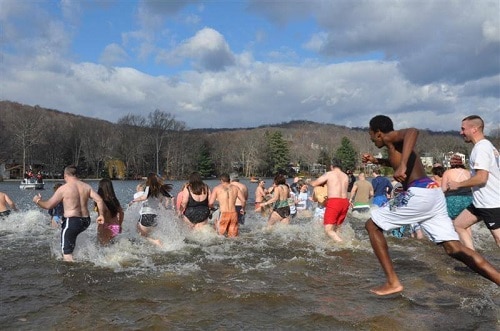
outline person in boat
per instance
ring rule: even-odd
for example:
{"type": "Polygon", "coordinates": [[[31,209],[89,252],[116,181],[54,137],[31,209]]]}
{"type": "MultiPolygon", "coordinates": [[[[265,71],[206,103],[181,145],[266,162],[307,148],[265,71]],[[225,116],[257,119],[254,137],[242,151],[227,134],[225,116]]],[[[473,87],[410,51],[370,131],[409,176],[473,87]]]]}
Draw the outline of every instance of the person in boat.
{"type": "Polygon", "coordinates": [[[402,183],[404,192],[399,194],[388,203],[379,208],[371,210],[371,216],[365,224],[373,250],[386,276],[386,282],[382,285],[371,289],[372,293],[379,295],[387,295],[403,291],[403,286],[394,270],[394,266],[389,254],[388,247],[384,232],[417,222],[421,225],[422,229],[433,242],[443,247],[448,255],[462,262],[484,277],[500,286],[500,272],[477,252],[468,248],[461,243],[447,212],[444,193],[438,185],[427,176],[424,166],[414,150],[419,132],[416,128],[394,130],[392,120],[384,115],[377,115],[369,121],[369,136],[374,145],[379,148],[387,147],[388,153],[388,159],[376,158],[370,154],[363,154],[362,163],[370,162],[381,165],[390,166],[394,169],[394,177],[397,181],[402,183]]]}
{"type": "Polygon", "coordinates": [[[11,210],[16,211],[18,211],[14,202],[6,193],[2,192],[0,192],[0,218],[3,218],[8,216],[11,214],[11,210]]]}
{"type": "MultiPolygon", "coordinates": [[[[116,196],[111,179],[105,178],[100,180],[97,193],[100,195],[103,200],[106,207],[102,213],[104,217],[104,220],[98,224],[97,233],[100,244],[104,246],[109,244],[113,238],[122,232],[122,224],[124,217],[124,212],[116,196]]],[[[98,209],[97,203],[95,206],[98,209]]]]}
{"type": "Polygon", "coordinates": [[[342,171],[342,165],[341,160],[337,158],[332,158],[330,166],[330,170],[309,184],[314,187],[326,185],[328,197],[325,203],[325,210],[323,222],[325,233],[336,242],[342,242],[343,240],[340,235],[341,226],[345,220],[349,209],[349,204],[347,188],[349,180],[347,174],[342,171]]]}
{"type": "Polygon", "coordinates": [[[39,193],[33,197],[33,202],[41,208],[46,209],[50,209],[55,207],[62,201],[64,209],[64,216],[61,228],[61,245],[64,261],[72,262],[77,236],[88,228],[90,224],[90,214],[88,206],[89,199],[91,199],[98,205],[99,214],[96,220],[99,223],[104,221],[104,216],[100,213],[106,208],[100,195],[95,192],[90,185],[80,180],[77,176],[77,168],[73,165],[65,167],[64,174],[64,179],[66,183],[59,188],[53,193],[52,197],[44,201],[39,193]]]}

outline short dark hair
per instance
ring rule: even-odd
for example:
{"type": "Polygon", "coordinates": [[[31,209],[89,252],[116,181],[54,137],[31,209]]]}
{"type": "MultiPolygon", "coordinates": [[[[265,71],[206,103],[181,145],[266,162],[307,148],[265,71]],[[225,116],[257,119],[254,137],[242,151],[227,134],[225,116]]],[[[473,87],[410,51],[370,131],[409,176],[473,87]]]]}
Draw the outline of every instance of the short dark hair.
{"type": "Polygon", "coordinates": [[[474,124],[478,125],[481,129],[481,130],[484,129],[484,122],[482,118],[478,115],[470,115],[466,117],[461,121],[474,121],[474,124]]]}
{"type": "Polygon", "coordinates": [[[64,173],[71,176],[75,177],[77,174],[77,167],[74,165],[69,165],[64,169],[64,173]]]}
{"type": "Polygon", "coordinates": [[[393,123],[391,119],[387,116],[383,115],[377,115],[371,119],[369,123],[369,127],[372,131],[376,132],[379,131],[383,133],[387,133],[393,131],[394,131],[393,123]]]}
{"type": "Polygon", "coordinates": [[[228,183],[230,182],[230,178],[229,174],[225,173],[222,173],[219,177],[222,182],[228,183]]]}
{"type": "Polygon", "coordinates": [[[342,169],[342,160],[338,158],[334,157],[335,158],[332,158],[330,165],[333,167],[338,167],[338,168],[342,169]]]}

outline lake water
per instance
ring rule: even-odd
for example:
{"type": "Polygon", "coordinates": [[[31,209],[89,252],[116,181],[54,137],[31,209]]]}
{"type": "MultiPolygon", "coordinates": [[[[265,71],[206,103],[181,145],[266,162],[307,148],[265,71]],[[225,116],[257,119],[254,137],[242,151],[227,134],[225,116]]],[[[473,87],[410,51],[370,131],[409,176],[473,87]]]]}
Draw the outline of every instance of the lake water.
{"type": "MultiPolygon", "coordinates": [[[[342,232],[347,243],[335,244],[324,235],[321,221],[311,218],[294,219],[289,226],[277,226],[270,231],[264,229],[266,219],[253,213],[253,205],[249,206],[245,225],[240,228],[240,236],[235,239],[220,237],[209,227],[204,231],[191,233],[171,210],[162,215],[158,235],[166,245],[161,249],[154,247],[138,237],[135,227],[138,216],[138,205],[126,210],[123,232],[114,245],[104,248],[97,244],[95,222],[79,236],[74,256],[77,263],[70,264],[62,262],[59,247],[59,231],[50,227],[47,211],[38,209],[31,200],[35,192],[20,190],[17,182],[2,182],[0,188],[14,199],[20,211],[0,221],[1,278],[0,303],[0,325],[3,330],[312,330],[496,330],[500,327],[499,288],[446,255],[443,250],[427,240],[389,238],[390,252],[405,289],[403,293],[384,298],[370,294],[369,289],[384,282],[384,275],[372,251],[364,226],[367,215],[349,214],[342,232]]],[[[474,226],[476,248],[495,266],[500,267],[500,254],[490,234],[482,224],[474,226]]],[[[114,181],[115,189],[123,206],[132,199],[137,181],[114,181]]],[[[48,182],[42,195],[45,200],[51,196],[53,183],[48,182]]],[[[242,181],[248,185],[252,203],[256,184],[242,181]]],[[[174,182],[175,194],[183,182],[174,182]]],[[[212,187],[219,183],[215,180],[206,182],[212,187]]]]}

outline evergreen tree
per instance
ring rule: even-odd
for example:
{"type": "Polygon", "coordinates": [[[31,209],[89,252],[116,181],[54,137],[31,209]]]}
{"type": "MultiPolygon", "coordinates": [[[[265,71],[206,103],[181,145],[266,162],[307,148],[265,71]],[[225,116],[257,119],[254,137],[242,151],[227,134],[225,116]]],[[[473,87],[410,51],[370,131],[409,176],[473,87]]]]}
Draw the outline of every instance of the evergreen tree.
{"type": "Polygon", "coordinates": [[[358,155],[357,151],[354,148],[351,142],[347,137],[343,137],[341,142],[341,146],[336,151],[334,156],[342,160],[343,170],[345,171],[349,169],[353,170],[356,168],[358,159],[357,155],[358,155]]]}
{"type": "Polygon", "coordinates": [[[199,173],[201,177],[206,178],[211,176],[215,174],[215,170],[214,163],[211,157],[210,148],[209,144],[205,141],[201,146],[200,148],[197,165],[197,170],[199,173]]]}
{"type": "Polygon", "coordinates": [[[268,157],[270,169],[273,175],[281,171],[288,171],[290,161],[289,148],[287,142],[283,138],[281,131],[275,131],[271,133],[266,132],[266,138],[268,142],[268,157]]]}

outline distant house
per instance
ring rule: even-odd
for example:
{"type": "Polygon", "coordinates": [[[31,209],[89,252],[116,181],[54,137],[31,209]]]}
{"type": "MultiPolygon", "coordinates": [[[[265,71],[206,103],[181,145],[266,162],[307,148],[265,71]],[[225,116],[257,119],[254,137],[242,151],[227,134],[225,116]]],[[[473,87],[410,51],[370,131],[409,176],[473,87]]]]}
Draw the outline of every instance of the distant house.
{"type": "Polygon", "coordinates": [[[463,164],[466,165],[466,155],[461,153],[455,152],[449,152],[444,155],[444,162],[443,166],[446,168],[450,168],[450,160],[453,155],[457,155],[461,157],[462,161],[463,164]]]}

